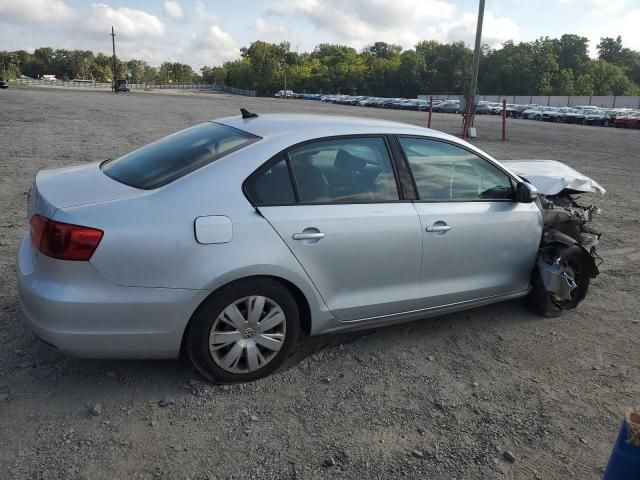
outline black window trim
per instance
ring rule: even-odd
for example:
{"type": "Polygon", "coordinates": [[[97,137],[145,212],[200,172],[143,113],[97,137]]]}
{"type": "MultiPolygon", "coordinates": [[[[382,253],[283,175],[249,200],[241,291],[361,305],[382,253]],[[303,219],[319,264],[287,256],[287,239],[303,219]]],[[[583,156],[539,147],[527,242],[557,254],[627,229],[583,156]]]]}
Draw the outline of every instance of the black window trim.
{"type": "Polygon", "coordinates": [[[253,171],[242,183],[242,191],[244,195],[254,208],[265,207],[294,206],[315,206],[338,205],[352,205],[409,203],[414,200],[404,198],[404,193],[399,178],[399,174],[396,163],[396,154],[400,152],[394,152],[389,134],[380,133],[378,134],[350,134],[319,137],[303,141],[289,146],[274,155],[253,171]],[[348,202],[324,202],[320,203],[312,202],[300,202],[299,191],[291,163],[289,152],[295,149],[309,144],[326,141],[345,139],[352,139],[355,138],[378,138],[384,141],[394,175],[399,200],[348,202]],[[259,175],[283,159],[286,159],[295,199],[294,203],[275,204],[265,205],[259,203],[253,200],[250,195],[247,188],[248,184],[254,177],[259,175]]]}
{"type": "Polygon", "coordinates": [[[415,203],[476,203],[501,202],[518,203],[515,199],[515,194],[516,186],[520,181],[501,166],[475,151],[470,149],[465,146],[449,140],[436,137],[405,134],[395,135],[400,154],[408,166],[415,190],[416,198],[415,203]],[[459,200],[450,199],[444,200],[425,200],[420,198],[420,194],[418,190],[414,175],[405,152],[400,142],[400,138],[412,138],[422,140],[426,140],[435,141],[448,144],[457,147],[474,155],[488,163],[506,175],[509,180],[510,180],[514,198],[510,199],[479,199],[467,200],[463,199],[459,200]]]}

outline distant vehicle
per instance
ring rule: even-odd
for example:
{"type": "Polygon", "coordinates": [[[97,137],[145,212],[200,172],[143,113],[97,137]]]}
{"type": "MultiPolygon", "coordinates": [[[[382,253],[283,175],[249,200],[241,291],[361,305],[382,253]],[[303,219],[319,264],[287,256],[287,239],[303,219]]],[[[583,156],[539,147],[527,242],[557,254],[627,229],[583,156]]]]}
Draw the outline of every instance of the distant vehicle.
{"type": "Polygon", "coordinates": [[[433,111],[443,113],[459,113],[459,107],[460,103],[459,100],[446,100],[437,105],[432,108],[433,111]]]}
{"type": "Polygon", "coordinates": [[[539,106],[535,106],[522,111],[521,118],[525,119],[542,120],[542,114],[547,111],[549,111],[552,109],[549,107],[539,106]]]}
{"type": "Polygon", "coordinates": [[[41,76],[41,79],[47,81],[52,82],[56,82],[57,80],[56,76],[54,75],[49,74],[45,74],[41,76]]]}
{"type": "Polygon", "coordinates": [[[640,112],[634,112],[624,116],[615,118],[614,126],[617,128],[636,128],[640,129],[640,112]]]}
{"type": "Polygon", "coordinates": [[[609,127],[612,121],[611,118],[614,112],[609,110],[599,110],[594,112],[593,112],[586,115],[583,120],[583,125],[591,125],[609,127]]]}
{"type": "Polygon", "coordinates": [[[563,117],[565,113],[571,110],[569,107],[562,107],[558,108],[555,108],[551,110],[543,111],[541,119],[543,121],[547,121],[559,123],[559,122],[563,121],[563,117]]]}
{"type": "Polygon", "coordinates": [[[474,112],[477,115],[481,115],[490,114],[491,112],[490,105],[486,103],[480,103],[475,107],[474,112]]]}
{"type": "Polygon", "coordinates": [[[3,89],[7,89],[9,86],[6,82],[2,81],[0,81],[0,88],[3,89]]]}
{"type": "Polygon", "coordinates": [[[529,108],[531,108],[531,105],[524,105],[512,104],[511,106],[507,105],[506,117],[518,118],[521,118],[522,114],[522,112],[529,108]]]}
{"type": "Polygon", "coordinates": [[[573,123],[584,124],[585,118],[586,116],[597,113],[599,109],[597,107],[589,106],[580,106],[575,108],[574,112],[569,112],[565,114],[564,119],[566,123],[573,123]]]}
{"type": "Polygon", "coordinates": [[[295,93],[291,90],[279,90],[274,96],[274,97],[279,98],[293,98],[294,94],[295,93]]]}
{"type": "Polygon", "coordinates": [[[118,79],[116,83],[116,88],[117,92],[130,92],[129,83],[128,85],[128,80],[124,79],[118,79]]]}

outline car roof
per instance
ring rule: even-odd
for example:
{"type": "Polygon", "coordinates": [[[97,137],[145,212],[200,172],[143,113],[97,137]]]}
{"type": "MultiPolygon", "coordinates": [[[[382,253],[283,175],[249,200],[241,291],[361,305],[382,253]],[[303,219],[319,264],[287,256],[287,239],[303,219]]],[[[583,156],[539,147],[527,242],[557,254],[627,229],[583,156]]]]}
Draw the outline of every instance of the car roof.
{"type": "Polygon", "coordinates": [[[451,136],[438,131],[403,123],[371,118],[330,115],[295,114],[259,114],[259,117],[244,118],[240,115],[212,120],[218,123],[239,129],[260,137],[265,138],[294,134],[298,138],[304,137],[308,139],[353,134],[399,134],[416,135],[446,138],[451,138],[451,136]]]}

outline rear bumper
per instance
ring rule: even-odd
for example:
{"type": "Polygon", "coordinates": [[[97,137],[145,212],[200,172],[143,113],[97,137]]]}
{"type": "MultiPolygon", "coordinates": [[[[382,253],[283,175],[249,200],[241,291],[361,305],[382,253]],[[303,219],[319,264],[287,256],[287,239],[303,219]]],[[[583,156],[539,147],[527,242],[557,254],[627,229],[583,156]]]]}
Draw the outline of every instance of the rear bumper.
{"type": "Polygon", "coordinates": [[[176,358],[179,354],[183,332],[192,314],[209,292],[200,290],[130,287],[117,286],[107,281],[87,262],[75,262],[54,260],[33,251],[28,234],[20,245],[17,262],[18,286],[20,299],[26,322],[36,336],[64,353],[77,356],[93,358],[176,358]]]}

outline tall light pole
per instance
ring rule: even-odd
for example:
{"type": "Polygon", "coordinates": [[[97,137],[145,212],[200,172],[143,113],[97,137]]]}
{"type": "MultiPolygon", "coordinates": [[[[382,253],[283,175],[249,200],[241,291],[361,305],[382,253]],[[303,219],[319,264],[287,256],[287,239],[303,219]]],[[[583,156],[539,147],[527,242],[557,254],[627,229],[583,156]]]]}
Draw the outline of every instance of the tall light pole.
{"type": "Polygon", "coordinates": [[[114,91],[117,95],[117,70],[116,63],[115,42],[115,35],[113,25],[112,28],[112,33],[110,34],[112,37],[113,60],[113,73],[114,91]]]}
{"type": "MultiPolygon", "coordinates": [[[[482,29],[484,12],[485,0],[479,0],[479,5],[477,25],[476,32],[474,53],[473,57],[471,78],[469,94],[469,100],[467,101],[473,102],[476,93],[479,64],[481,45],[482,29]]],[[[470,117],[467,124],[473,126],[474,116],[474,109],[472,105],[470,111],[470,117]]]]}

